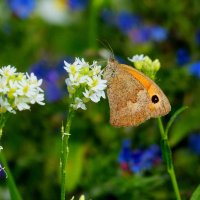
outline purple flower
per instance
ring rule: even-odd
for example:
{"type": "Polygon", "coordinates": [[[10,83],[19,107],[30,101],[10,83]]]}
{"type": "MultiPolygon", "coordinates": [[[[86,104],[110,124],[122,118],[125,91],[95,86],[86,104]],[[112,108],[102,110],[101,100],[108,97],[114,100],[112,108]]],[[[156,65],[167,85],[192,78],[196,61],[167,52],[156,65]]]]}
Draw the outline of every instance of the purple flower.
{"type": "Polygon", "coordinates": [[[7,178],[6,177],[6,173],[4,169],[1,165],[0,163],[0,180],[3,179],[7,178]]]}
{"type": "Polygon", "coordinates": [[[8,4],[8,5],[13,13],[19,17],[20,18],[24,19],[30,16],[34,9],[35,9],[36,5],[36,1],[34,0],[7,0],[8,4]]]}
{"type": "Polygon", "coordinates": [[[88,4],[88,0],[68,0],[68,4],[71,10],[82,10],[86,8],[88,4]]]}
{"type": "Polygon", "coordinates": [[[198,155],[200,155],[200,133],[193,133],[195,134],[191,134],[189,137],[188,142],[190,150],[198,155]]]}
{"type": "Polygon", "coordinates": [[[189,51],[185,48],[179,48],[176,53],[176,61],[179,66],[181,66],[187,64],[190,60],[190,56],[189,51]]]}
{"type": "Polygon", "coordinates": [[[194,63],[189,66],[189,72],[190,74],[195,76],[199,78],[200,78],[200,61],[198,61],[194,63]]]}

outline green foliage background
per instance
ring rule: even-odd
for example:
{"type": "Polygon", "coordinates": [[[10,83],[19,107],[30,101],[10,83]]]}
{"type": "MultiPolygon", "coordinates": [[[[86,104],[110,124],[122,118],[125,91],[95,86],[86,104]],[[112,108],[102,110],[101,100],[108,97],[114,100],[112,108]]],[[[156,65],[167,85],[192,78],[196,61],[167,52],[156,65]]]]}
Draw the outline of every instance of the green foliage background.
{"type": "MultiPolygon", "coordinates": [[[[189,134],[200,131],[199,117],[200,113],[200,80],[188,74],[187,66],[178,67],[176,63],[176,42],[180,40],[188,44],[191,52],[191,58],[193,62],[200,58],[199,48],[195,43],[195,34],[200,24],[200,3],[196,0],[187,1],[175,0],[164,1],[158,0],[148,0],[132,1],[128,0],[104,1],[91,0],[88,7],[83,11],[70,14],[73,20],[70,24],[61,26],[47,23],[35,15],[23,20],[16,17],[11,14],[4,1],[0,2],[1,11],[0,16],[0,65],[3,66],[11,64],[17,67],[19,71],[28,71],[33,64],[45,57],[53,65],[66,56],[77,57],[83,57],[88,61],[97,60],[106,65],[106,60],[100,56],[99,50],[105,48],[98,40],[107,41],[113,49],[114,54],[125,59],[133,55],[142,53],[149,55],[152,59],[159,58],[162,67],[158,75],[158,83],[170,100],[172,107],[171,113],[165,117],[166,122],[178,108],[184,105],[190,106],[176,121],[170,132],[169,138],[172,149],[178,181],[183,199],[188,199],[199,183],[200,177],[200,158],[188,149],[187,141],[189,134]],[[111,9],[116,13],[122,10],[132,11],[142,17],[145,23],[158,23],[168,29],[173,37],[162,43],[152,43],[136,44],[131,42],[129,38],[118,29],[105,23],[101,18],[101,11],[105,8],[111,9]],[[3,29],[9,25],[10,30],[7,34],[3,29]]],[[[156,120],[152,119],[138,127],[118,129],[111,127],[109,123],[109,109],[107,99],[97,104],[89,104],[86,111],[78,111],[72,123],[67,181],[67,191],[69,200],[73,195],[77,196],[83,193],[90,199],[100,200],[131,199],[150,200],[148,199],[169,200],[175,200],[173,190],[164,163],[143,174],[122,175],[117,160],[122,140],[130,137],[134,148],[146,147],[154,143],[159,144],[160,138],[156,120]]],[[[31,111],[21,112],[11,116],[5,128],[1,142],[11,170],[23,199],[33,199],[50,200],[59,199],[60,191],[59,162],[61,137],[60,128],[62,123],[67,117],[67,92],[65,98],[53,103],[47,103],[45,107],[33,106],[31,111]]],[[[0,200],[7,190],[5,182],[0,181],[0,200]]]]}

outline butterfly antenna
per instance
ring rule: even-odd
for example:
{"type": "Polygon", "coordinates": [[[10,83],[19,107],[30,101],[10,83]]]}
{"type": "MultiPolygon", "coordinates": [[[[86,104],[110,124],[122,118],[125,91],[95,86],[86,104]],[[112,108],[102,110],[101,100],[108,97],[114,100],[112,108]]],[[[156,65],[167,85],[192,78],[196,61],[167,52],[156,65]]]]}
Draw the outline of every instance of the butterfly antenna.
{"type": "Polygon", "coordinates": [[[114,52],[111,46],[107,40],[101,40],[97,39],[105,48],[110,50],[111,52],[110,58],[114,59],[114,52]]]}

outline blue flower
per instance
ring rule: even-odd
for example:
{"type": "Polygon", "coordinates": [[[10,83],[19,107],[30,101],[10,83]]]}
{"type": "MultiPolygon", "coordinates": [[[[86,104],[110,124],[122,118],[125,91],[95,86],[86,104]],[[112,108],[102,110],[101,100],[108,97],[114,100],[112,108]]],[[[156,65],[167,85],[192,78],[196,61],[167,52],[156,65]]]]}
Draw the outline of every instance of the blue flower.
{"type": "Polygon", "coordinates": [[[122,149],[120,152],[118,161],[119,161],[121,168],[124,171],[130,171],[134,173],[140,173],[146,170],[150,170],[152,167],[161,162],[161,153],[160,148],[156,145],[151,145],[149,148],[145,149],[138,149],[132,150],[131,145],[131,141],[129,140],[125,140],[122,145],[122,149]]]}
{"type": "Polygon", "coordinates": [[[70,9],[73,10],[82,10],[86,8],[88,4],[88,0],[68,0],[68,4],[70,9]]]}
{"type": "Polygon", "coordinates": [[[190,74],[195,76],[199,78],[200,78],[200,61],[198,61],[194,63],[189,66],[189,72],[190,74]]]}
{"type": "Polygon", "coordinates": [[[31,68],[31,72],[32,72],[40,79],[46,77],[47,74],[49,70],[49,67],[47,62],[43,60],[42,60],[37,63],[33,64],[31,68]]]}
{"type": "Polygon", "coordinates": [[[151,37],[151,28],[147,26],[140,26],[142,27],[137,27],[130,30],[128,34],[132,41],[136,43],[145,43],[150,41],[151,37]]]}
{"type": "Polygon", "coordinates": [[[131,157],[131,141],[127,139],[128,140],[124,140],[122,144],[122,148],[120,152],[118,160],[120,163],[129,162],[129,161],[131,157]]]}
{"type": "Polygon", "coordinates": [[[122,11],[122,13],[121,11],[117,17],[117,21],[116,23],[118,24],[116,24],[121,31],[125,33],[129,31],[134,27],[138,26],[140,23],[140,18],[138,16],[131,13],[130,12],[122,11]]]}
{"type": "Polygon", "coordinates": [[[0,180],[3,179],[7,178],[6,177],[6,173],[4,169],[1,165],[0,163],[0,180]]]}
{"type": "Polygon", "coordinates": [[[64,89],[65,86],[64,81],[65,77],[63,76],[67,73],[64,73],[63,64],[61,70],[61,65],[59,62],[58,66],[54,67],[54,68],[50,66],[49,65],[46,61],[39,61],[39,62],[33,65],[31,69],[31,73],[32,71],[38,78],[43,79],[43,86],[45,93],[46,100],[49,102],[54,102],[60,100],[64,95],[66,93],[64,89]]]}
{"type": "Polygon", "coordinates": [[[187,64],[190,60],[190,56],[189,51],[185,48],[179,48],[176,53],[176,60],[177,64],[181,66],[187,64]]]}
{"type": "Polygon", "coordinates": [[[197,153],[195,154],[200,155],[200,133],[195,133],[190,135],[188,140],[189,148],[190,148],[192,152],[197,153]]]}
{"type": "Polygon", "coordinates": [[[156,42],[161,42],[166,40],[168,35],[168,33],[166,29],[160,26],[152,26],[151,29],[151,39],[156,42]]]}
{"type": "Polygon", "coordinates": [[[34,9],[35,9],[36,5],[36,1],[34,0],[8,0],[7,3],[8,1],[8,6],[9,6],[12,12],[20,18],[24,19],[30,16],[34,9]]]}

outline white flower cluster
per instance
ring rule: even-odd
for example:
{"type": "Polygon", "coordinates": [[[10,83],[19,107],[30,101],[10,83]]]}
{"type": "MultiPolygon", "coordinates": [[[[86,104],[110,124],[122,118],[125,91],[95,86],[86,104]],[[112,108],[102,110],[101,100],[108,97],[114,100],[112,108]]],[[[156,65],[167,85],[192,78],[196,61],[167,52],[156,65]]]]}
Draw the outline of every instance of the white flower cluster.
{"type": "Polygon", "coordinates": [[[131,58],[128,58],[128,60],[131,60],[129,61],[134,62],[143,61],[145,57],[144,56],[143,54],[139,55],[135,55],[131,58]]]}
{"type": "Polygon", "coordinates": [[[92,65],[90,65],[83,59],[76,58],[74,63],[73,64],[67,63],[65,60],[64,63],[65,64],[64,68],[68,73],[68,78],[66,79],[67,89],[68,87],[69,96],[71,100],[70,104],[72,108],[76,110],[76,109],[81,108],[86,111],[86,105],[84,104],[90,101],[90,100],[96,103],[99,102],[101,97],[105,98],[105,94],[104,90],[105,90],[107,86],[106,83],[107,81],[102,79],[103,71],[96,61],[94,61],[92,65]]]}
{"type": "Polygon", "coordinates": [[[43,91],[40,87],[41,83],[42,85],[42,80],[38,80],[36,76],[32,73],[29,75],[27,72],[26,74],[22,73],[16,72],[16,68],[9,65],[4,67],[0,68],[0,113],[10,112],[15,114],[17,110],[21,111],[22,110],[30,109],[30,104],[34,104],[37,103],[41,105],[44,105],[44,96],[43,91]]]}

